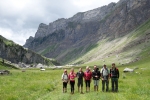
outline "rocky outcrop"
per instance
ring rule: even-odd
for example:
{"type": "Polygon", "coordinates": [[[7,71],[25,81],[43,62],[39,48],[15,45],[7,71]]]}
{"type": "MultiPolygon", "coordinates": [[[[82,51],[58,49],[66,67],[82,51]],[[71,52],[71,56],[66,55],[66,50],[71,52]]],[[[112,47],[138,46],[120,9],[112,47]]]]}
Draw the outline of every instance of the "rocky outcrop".
{"type": "Polygon", "coordinates": [[[0,37],[0,58],[5,59],[12,62],[13,63],[19,64],[17,63],[22,62],[26,64],[36,64],[40,63],[46,65],[54,65],[51,60],[36,53],[30,50],[26,49],[19,45],[14,43],[13,41],[8,40],[1,36],[0,37]]]}
{"type": "Polygon", "coordinates": [[[85,12],[82,12],[78,13],[72,17],[67,19],[62,18],[57,20],[53,22],[48,25],[42,24],[40,24],[38,30],[35,35],[35,37],[27,40],[25,45],[24,46],[47,57],[50,57],[55,58],[59,61],[63,63],[65,63],[80,57],[85,54],[94,47],[95,47],[97,42],[100,40],[105,38],[114,39],[125,35],[146,21],[150,18],[150,1],[148,0],[121,0],[117,3],[110,3],[109,5],[105,6],[85,12]]]}
{"type": "MultiPolygon", "coordinates": [[[[35,35],[35,38],[42,37],[46,36],[47,34],[48,29],[48,25],[41,23],[39,26],[38,30],[35,35]],[[41,35],[41,33],[42,33],[42,34],[41,35]]],[[[32,38],[30,39],[29,37],[30,41],[32,38]]]]}
{"type": "Polygon", "coordinates": [[[10,71],[6,70],[0,70],[0,75],[6,75],[10,74],[10,71]]]}

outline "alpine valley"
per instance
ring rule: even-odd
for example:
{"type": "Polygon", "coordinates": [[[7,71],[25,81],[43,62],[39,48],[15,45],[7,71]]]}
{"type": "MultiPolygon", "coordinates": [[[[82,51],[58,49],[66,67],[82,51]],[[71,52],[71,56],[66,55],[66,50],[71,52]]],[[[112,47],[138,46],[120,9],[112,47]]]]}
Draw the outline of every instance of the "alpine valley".
{"type": "Polygon", "coordinates": [[[50,23],[47,25],[43,23],[40,24],[34,38],[32,37],[26,40],[24,47],[28,48],[44,56],[58,60],[62,64],[82,64],[105,63],[110,63],[115,62],[121,64],[131,63],[145,58],[145,55],[150,55],[150,16],[150,0],[121,0],[116,3],[111,3],[108,5],[104,6],[88,11],[84,12],[80,12],[76,14],[72,17],[67,19],[62,18],[50,23]]]}

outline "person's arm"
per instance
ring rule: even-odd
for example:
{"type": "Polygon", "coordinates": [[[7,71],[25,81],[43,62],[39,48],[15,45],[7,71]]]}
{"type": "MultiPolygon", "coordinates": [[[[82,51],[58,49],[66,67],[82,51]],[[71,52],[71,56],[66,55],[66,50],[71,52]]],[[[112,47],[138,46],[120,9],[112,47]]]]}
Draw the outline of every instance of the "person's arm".
{"type": "Polygon", "coordinates": [[[67,83],[69,80],[69,75],[67,73],[67,83]]]}
{"type": "Polygon", "coordinates": [[[84,71],[84,80],[86,77],[86,73],[84,71]]]}
{"type": "Polygon", "coordinates": [[[86,73],[84,71],[84,82],[86,79],[86,73]]]}
{"type": "Polygon", "coordinates": [[[82,72],[82,76],[84,79],[84,72],[82,72]]]}
{"type": "Polygon", "coordinates": [[[101,79],[104,80],[104,78],[103,74],[104,68],[102,68],[101,71],[101,79]]]}
{"type": "Polygon", "coordinates": [[[111,79],[111,68],[110,70],[110,75],[109,73],[111,79]]]}
{"type": "Polygon", "coordinates": [[[70,74],[68,74],[68,81],[70,81],[70,74]]]}
{"type": "Polygon", "coordinates": [[[117,68],[118,72],[118,80],[119,78],[119,70],[117,68]]]}
{"type": "Polygon", "coordinates": [[[95,75],[93,71],[92,74],[91,78],[92,76],[94,79],[95,75]]]}
{"type": "Polygon", "coordinates": [[[78,71],[76,74],[76,78],[78,75],[78,71]]]}
{"type": "Polygon", "coordinates": [[[90,80],[92,77],[92,72],[90,72],[89,77],[90,80]]]}
{"type": "Polygon", "coordinates": [[[89,73],[91,73],[90,76],[90,81],[91,83],[92,76],[92,72],[89,73]]]}
{"type": "Polygon", "coordinates": [[[110,79],[110,72],[108,68],[107,67],[108,73],[108,79],[110,79]]]}
{"type": "Polygon", "coordinates": [[[101,75],[100,71],[98,71],[98,79],[100,79],[101,75]]]}

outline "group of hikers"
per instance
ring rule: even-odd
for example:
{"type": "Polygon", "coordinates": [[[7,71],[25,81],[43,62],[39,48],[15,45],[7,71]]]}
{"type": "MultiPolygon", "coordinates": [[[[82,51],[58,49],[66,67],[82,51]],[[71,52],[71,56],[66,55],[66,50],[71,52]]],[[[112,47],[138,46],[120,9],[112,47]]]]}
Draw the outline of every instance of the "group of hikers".
{"type": "Polygon", "coordinates": [[[115,63],[112,63],[112,68],[111,66],[110,70],[107,68],[105,64],[103,66],[101,70],[99,70],[99,68],[95,65],[94,64],[94,68],[91,72],[91,70],[88,65],[86,68],[86,71],[84,72],[83,73],[82,68],[79,68],[79,71],[76,73],[75,74],[73,67],[71,70],[69,74],[68,75],[66,68],[64,71],[62,75],[63,87],[63,93],[67,92],[67,84],[70,83],[71,89],[71,94],[74,94],[75,78],[77,78],[78,82],[77,81],[78,91],[79,92],[82,94],[83,94],[83,81],[85,81],[86,88],[86,92],[89,92],[90,90],[90,84],[93,78],[94,87],[94,91],[98,91],[99,87],[99,82],[101,78],[102,82],[102,89],[103,93],[104,91],[108,92],[109,88],[109,79],[111,79],[111,86],[112,92],[118,92],[118,86],[119,72],[118,68],[115,65],[115,63]],[[105,88],[106,85],[106,90],[105,88]]]}

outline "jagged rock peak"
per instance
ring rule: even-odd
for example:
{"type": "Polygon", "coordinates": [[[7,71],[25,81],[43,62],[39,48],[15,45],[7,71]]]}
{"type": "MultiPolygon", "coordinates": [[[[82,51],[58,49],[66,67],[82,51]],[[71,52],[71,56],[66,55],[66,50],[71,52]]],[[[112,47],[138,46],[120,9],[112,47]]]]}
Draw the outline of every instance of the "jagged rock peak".
{"type": "Polygon", "coordinates": [[[29,39],[26,40],[26,45],[25,43],[24,47],[28,47],[29,45],[27,44],[30,44],[34,39],[34,37],[30,36],[29,39]]]}
{"type": "Polygon", "coordinates": [[[53,22],[49,23],[49,25],[47,25],[43,23],[40,24],[38,30],[35,35],[35,38],[42,37],[46,36],[56,31],[56,30],[65,29],[67,27],[68,23],[73,22],[77,23],[81,23],[93,21],[101,20],[109,13],[115,8],[116,3],[110,3],[109,5],[100,7],[89,11],[84,12],[80,12],[76,14],[72,17],[67,19],[63,18],[61,18],[53,22]]]}
{"type": "Polygon", "coordinates": [[[108,5],[106,5],[95,9],[84,12],[80,12],[74,15],[73,17],[69,18],[69,21],[78,22],[83,22],[96,21],[97,19],[101,19],[100,20],[104,18],[107,14],[115,8],[116,3],[111,3],[108,5]]]}
{"type": "Polygon", "coordinates": [[[39,28],[47,26],[49,26],[44,23],[41,23],[39,26],[39,28]]]}
{"type": "Polygon", "coordinates": [[[35,38],[42,37],[46,36],[48,27],[49,26],[43,23],[42,22],[39,26],[37,31],[35,35],[35,38]]]}

